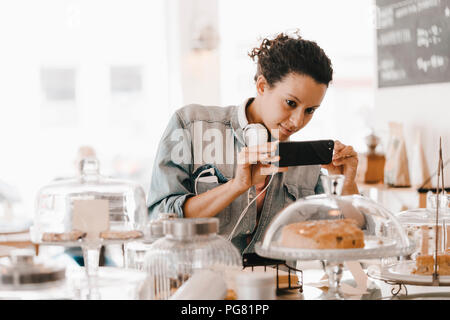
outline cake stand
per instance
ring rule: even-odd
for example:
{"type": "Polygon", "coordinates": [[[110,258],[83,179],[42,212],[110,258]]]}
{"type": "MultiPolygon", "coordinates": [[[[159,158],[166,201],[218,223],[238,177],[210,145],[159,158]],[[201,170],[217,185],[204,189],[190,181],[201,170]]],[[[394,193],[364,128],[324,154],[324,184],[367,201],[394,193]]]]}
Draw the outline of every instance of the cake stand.
{"type": "Polygon", "coordinates": [[[142,231],[146,223],[148,214],[147,210],[145,193],[141,185],[131,181],[123,180],[101,175],[99,160],[93,155],[85,155],[77,162],[78,170],[75,176],[53,180],[48,184],[40,188],[37,194],[35,205],[34,223],[30,230],[31,239],[33,243],[45,246],[82,247],[88,283],[93,287],[92,299],[97,298],[95,292],[98,273],[100,250],[103,245],[123,244],[129,241],[136,241],[137,237],[112,238],[104,239],[99,236],[102,231],[142,231]],[[75,241],[60,241],[48,242],[43,240],[43,233],[68,233],[75,229],[86,233],[86,237],[75,241]]]}
{"type": "Polygon", "coordinates": [[[367,271],[368,276],[374,279],[382,281],[393,286],[398,285],[398,290],[393,289],[391,292],[396,297],[400,292],[402,288],[405,288],[405,296],[409,295],[406,285],[440,287],[450,286],[450,275],[439,275],[437,282],[433,281],[433,275],[414,274],[413,271],[415,267],[415,261],[409,260],[405,260],[383,266],[370,266],[367,271]]]}
{"type": "Polygon", "coordinates": [[[276,242],[264,247],[260,241],[255,246],[256,253],[261,256],[274,259],[279,259],[291,261],[304,261],[319,260],[323,262],[324,268],[328,276],[329,288],[327,292],[321,298],[325,300],[344,300],[345,296],[340,289],[340,283],[343,271],[343,263],[346,261],[352,261],[366,259],[378,259],[399,256],[404,256],[410,254],[415,248],[414,242],[407,246],[401,246],[393,239],[370,236],[365,237],[365,244],[364,248],[347,249],[300,249],[283,247],[276,242]]]}
{"type": "Polygon", "coordinates": [[[119,244],[122,245],[131,241],[135,241],[143,238],[143,236],[138,238],[122,239],[80,239],[76,241],[56,241],[52,242],[48,241],[37,241],[33,243],[45,246],[79,247],[82,247],[85,273],[88,286],[88,290],[87,299],[96,300],[100,299],[100,292],[98,288],[100,250],[103,245],[115,245],[119,244]]]}

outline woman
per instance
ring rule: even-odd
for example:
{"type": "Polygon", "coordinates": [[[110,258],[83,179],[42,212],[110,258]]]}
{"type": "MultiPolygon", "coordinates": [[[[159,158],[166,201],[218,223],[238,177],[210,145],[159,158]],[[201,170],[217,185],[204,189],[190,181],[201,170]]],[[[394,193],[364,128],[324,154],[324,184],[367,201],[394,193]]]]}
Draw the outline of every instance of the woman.
{"type": "MultiPolygon", "coordinates": [[[[320,166],[303,166],[280,168],[270,164],[280,158],[273,155],[278,141],[284,141],[308,124],[325,96],[333,72],[330,60],[319,46],[314,42],[281,33],[272,40],[264,39],[259,48],[254,48],[249,56],[257,62],[256,85],[256,96],[248,99],[238,106],[220,107],[208,107],[197,105],[189,105],[176,111],[161,139],[154,165],[148,205],[151,218],[156,218],[160,212],[175,212],[181,217],[219,217],[219,233],[226,236],[232,234],[232,241],[242,254],[254,252],[254,244],[260,240],[273,216],[289,204],[302,197],[323,192],[320,180],[320,166]],[[250,124],[261,124],[268,130],[271,142],[263,142],[257,146],[247,146],[244,134],[250,124]],[[240,221],[239,216],[256,195],[259,195],[240,221]],[[273,173],[272,182],[267,185],[273,173]]],[[[355,180],[358,159],[352,147],[336,141],[332,163],[323,167],[333,174],[342,174],[346,177],[342,194],[356,194],[358,190],[355,180]]]]}

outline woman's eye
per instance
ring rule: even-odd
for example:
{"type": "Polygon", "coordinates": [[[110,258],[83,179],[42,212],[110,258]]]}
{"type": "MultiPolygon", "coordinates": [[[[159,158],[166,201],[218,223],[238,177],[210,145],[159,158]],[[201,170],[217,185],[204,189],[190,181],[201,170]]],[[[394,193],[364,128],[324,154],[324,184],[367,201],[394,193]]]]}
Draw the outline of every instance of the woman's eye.
{"type": "Polygon", "coordinates": [[[290,107],[295,108],[297,106],[295,101],[290,100],[286,100],[286,102],[290,107]]]}
{"type": "Polygon", "coordinates": [[[309,114],[313,114],[315,112],[315,108],[307,108],[305,111],[305,113],[309,114]]]}

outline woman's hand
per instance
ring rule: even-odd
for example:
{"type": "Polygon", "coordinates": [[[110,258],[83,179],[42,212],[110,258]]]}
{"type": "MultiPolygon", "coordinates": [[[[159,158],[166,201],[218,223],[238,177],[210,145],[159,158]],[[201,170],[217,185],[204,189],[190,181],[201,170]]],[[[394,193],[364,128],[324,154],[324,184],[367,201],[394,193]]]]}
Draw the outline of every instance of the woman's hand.
{"type": "Polygon", "coordinates": [[[327,169],[330,174],[341,174],[345,176],[344,186],[343,190],[343,194],[349,194],[358,193],[358,191],[355,180],[357,171],[358,161],[358,157],[352,146],[346,146],[337,140],[335,141],[333,158],[331,163],[326,165],[322,165],[322,168],[327,169]]]}
{"type": "Polygon", "coordinates": [[[274,162],[279,161],[280,157],[278,156],[273,156],[273,154],[276,150],[278,142],[268,142],[268,143],[256,146],[245,147],[238,153],[238,164],[236,168],[236,173],[233,181],[235,188],[241,192],[244,192],[254,185],[264,182],[267,176],[277,172],[285,172],[289,169],[286,167],[280,168],[271,164],[264,164],[261,162],[274,162]]]}

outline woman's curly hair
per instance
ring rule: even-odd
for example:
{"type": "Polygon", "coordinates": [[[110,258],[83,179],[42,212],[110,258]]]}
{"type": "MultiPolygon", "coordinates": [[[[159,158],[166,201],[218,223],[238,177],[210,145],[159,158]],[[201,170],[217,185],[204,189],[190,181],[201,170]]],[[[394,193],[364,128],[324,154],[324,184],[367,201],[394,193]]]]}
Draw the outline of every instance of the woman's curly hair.
{"type": "Polygon", "coordinates": [[[257,72],[254,78],[256,82],[259,75],[263,75],[271,87],[290,73],[293,72],[303,75],[307,75],[311,77],[318,83],[328,85],[332,78],[333,70],[330,60],[323,50],[318,46],[316,42],[302,39],[297,30],[293,36],[289,36],[284,33],[280,33],[272,40],[264,38],[259,48],[253,48],[249,54],[253,61],[257,61],[257,72]]]}

